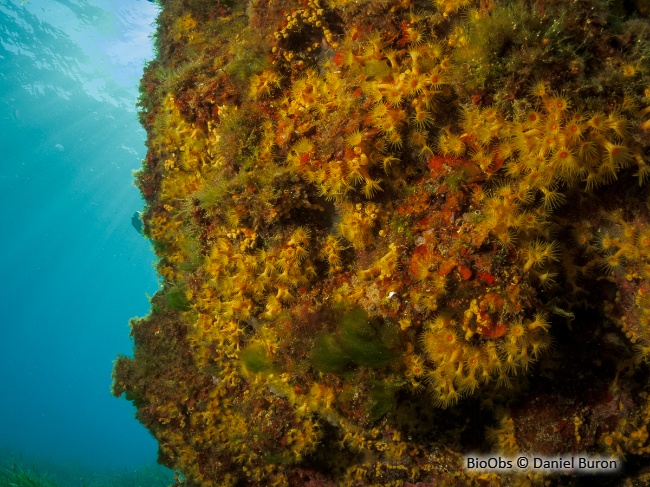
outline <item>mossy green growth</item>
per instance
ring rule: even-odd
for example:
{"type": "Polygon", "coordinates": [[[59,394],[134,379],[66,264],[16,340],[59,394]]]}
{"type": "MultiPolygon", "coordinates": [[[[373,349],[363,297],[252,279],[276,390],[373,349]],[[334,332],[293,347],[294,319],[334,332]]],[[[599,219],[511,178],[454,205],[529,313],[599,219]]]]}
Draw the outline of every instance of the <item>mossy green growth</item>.
{"type": "Polygon", "coordinates": [[[403,245],[409,246],[413,246],[415,241],[415,235],[412,229],[413,225],[410,217],[406,215],[394,214],[389,221],[391,228],[391,232],[395,234],[403,245]]]}
{"type": "Polygon", "coordinates": [[[201,190],[194,194],[199,207],[207,211],[213,210],[217,207],[220,207],[223,212],[223,208],[227,206],[231,190],[230,181],[225,179],[213,179],[206,183],[201,190]]]}
{"type": "Polygon", "coordinates": [[[371,387],[368,406],[368,413],[370,421],[376,421],[388,413],[396,409],[397,401],[396,395],[400,388],[400,384],[388,381],[384,382],[377,381],[371,387]]]}
{"type": "Polygon", "coordinates": [[[467,176],[464,171],[461,170],[453,173],[444,180],[445,185],[451,190],[455,192],[459,190],[462,185],[467,178],[467,176]]]}
{"type": "Polygon", "coordinates": [[[340,326],[340,341],[343,349],[352,356],[352,360],[357,364],[373,368],[381,368],[390,364],[400,354],[396,348],[399,344],[399,338],[396,327],[390,322],[378,323],[370,320],[366,311],[362,309],[357,309],[345,315],[340,326]]]}
{"type": "Polygon", "coordinates": [[[261,46],[261,42],[254,43],[255,34],[249,31],[247,35],[248,42],[242,43],[234,43],[233,45],[235,52],[233,53],[234,59],[226,66],[226,72],[232,76],[237,81],[239,86],[248,86],[252,75],[257,74],[261,72],[269,67],[267,53],[261,46]]]}
{"type": "Polygon", "coordinates": [[[188,311],[192,308],[188,299],[187,299],[185,290],[181,287],[173,287],[166,293],[165,300],[168,307],[178,311],[188,311]]]}
{"type": "Polygon", "coordinates": [[[196,237],[192,238],[188,238],[187,242],[183,246],[185,253],[188,257],[185,261],[179,264],[179,267],[182,271],[190,273],[195,271],[203,264],[204,256],[201,252],[201,244],[196,237]]]}
{"type": "Polygon", "coordinates": [[[499,99],[501,91],[518,88],[507,84],[517,75],[520,86],[522,77],[530,82],[547,74],[548,66],[565,66],[567,71],[570,62],[579,60],[576,51],[577,47],[573,41],[567,38],[566,12],[567,8],[560,3],[557,7],[550,9],[545,16],[522,0],[497,5],[489,14],[470,13],[462,27],[462,46],[454,50],[452,57],[459,83],[456,88],[462,93],[471,93],[484,90],[492,93],[499,99]]]}
{"type": "Polygon", "coordinates": [[[397,328],[393,323],[386,321],[371,320],[366,311],[362,309],[355,309],[344,314],[338,325],[336,332],[319,335],[316,339],[311,356],[312,366],[321,372],[340,373],[353,365],[374,368],[382,368],[388,366],[401,355],[401,340],[397,328]]]}
{"type": "Polygon", "coordinates": [[[220,140],[217,146],[219,150],[223,155],[224,160],[232,161],[242,175],[241,177],[234,179],[229,185],[231,191],[236,183],[246,184],[246,175],[258,160],[259,129],[258,131],[259,121],[242,110],[232,110],[221,116],[220,135],[220,140]]]}
{"type": "Polygon", "coordinates": [[[134,407],[138,408],[145,407],[147,403],[146,399],[136,392],[127,390],[124,395],[127,400],[133,403],[134,407]]]}
{"type": "Polygon", "coordinates": [[[285,453],[278,454],[280,453],[272,453],[264,456],[265,462],[269,464],[274,464],[278,465],[290,463],[290,456],[285,453]]]}
{"type": "Polygon", "coordinates": [[[241,351],[240,358],[247,370],[253,373],[271,372],[275,366],[271,357],[270,357],[266,348],[262,343],[251,343],[241,351]]]}
{"type": "Polygon", "coordinates": [[[328,373],[341,373],[351,364],[352,360],[351,356],[342,348],[335,334],[325,333],[317,336],[315,340],[314,347],[312,351],[311,358],[312,365],[317,371],[328,373]]]}

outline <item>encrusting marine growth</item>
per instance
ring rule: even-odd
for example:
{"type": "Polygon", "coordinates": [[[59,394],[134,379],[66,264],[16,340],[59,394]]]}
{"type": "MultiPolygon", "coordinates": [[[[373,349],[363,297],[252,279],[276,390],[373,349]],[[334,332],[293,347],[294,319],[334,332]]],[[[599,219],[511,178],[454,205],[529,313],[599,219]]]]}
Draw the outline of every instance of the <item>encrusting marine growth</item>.
{"type": "Polygon", "coordinates": [[[254,0],[248,1],[160,0],[155,59],[147,65],[141,85],[140,111],[149,149],[136,181],[146,201],[144,232],[154,245],[164,288],[152,298],[150,315],[131,321],[135,357],[118,357],[112,391],[134,402],[138,418],[159,441],[159,462],[182,473],[177,485],[215,486],[364,485],[570,485],[574,477],[464,471],[462,455],[471,452],[614,455],[627,461],[619,485],[644,485],[650,475],[642,466],[650,457],[648,375],[650,351],[650,21],[643,1],[467,0],[254,0]]]}

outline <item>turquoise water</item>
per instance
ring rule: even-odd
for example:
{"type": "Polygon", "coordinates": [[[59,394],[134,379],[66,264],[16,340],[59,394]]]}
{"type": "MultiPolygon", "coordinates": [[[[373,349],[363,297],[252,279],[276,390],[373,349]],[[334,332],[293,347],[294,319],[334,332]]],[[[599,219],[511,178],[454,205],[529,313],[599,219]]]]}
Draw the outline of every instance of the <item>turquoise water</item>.
{"type": "Polygon", "coordinates": [[[156,442],[134,418],[133,406],[110,395],[111,367],[117,353],[131,354],[128,319],[148,313],[148,298],[158,288],[150,244],[131,225],[131,215],[144,206],[131,176],[145,154],[145,135],[136,118],[137,85],[144,61],[153,56],[150,37],[158,7],[143,0],[0,0],[0,461],[16,454],[26,460],[121,470],[155,462],[156,442]]]}

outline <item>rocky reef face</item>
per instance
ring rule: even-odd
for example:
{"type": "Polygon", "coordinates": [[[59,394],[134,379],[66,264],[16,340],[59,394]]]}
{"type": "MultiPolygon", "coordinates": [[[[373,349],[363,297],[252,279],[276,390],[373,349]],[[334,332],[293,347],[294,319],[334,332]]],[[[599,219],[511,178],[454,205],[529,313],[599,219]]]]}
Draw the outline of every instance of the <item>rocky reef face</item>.
{"type": "Polygon", "coordinates": [[[646,2],[590,0],[432,0],[254,0],[250,1],[162,0],[156,40],[157,56],[146,68],[141,84],[140,119],[148,134],[148,153],[136,181],[147,203],[143,216],[144,230],[156,250],[163,289],[154,296],[150,315],[131,323],[136,352],[115,362],[113,392],[134,402],[138,418],[159,441],[159,461],[183,474],[177,485],[215,486],[240,485],[570,485],[578,481],[570,476],[475,474],[463,468],[463,455],[472,452],[558,456],[579,453],[624,458],[625,469],[609,479],[613,485],[644,485],[650,478],[648,358],[650,354],[650,164],[650,27],[646,2]]]}

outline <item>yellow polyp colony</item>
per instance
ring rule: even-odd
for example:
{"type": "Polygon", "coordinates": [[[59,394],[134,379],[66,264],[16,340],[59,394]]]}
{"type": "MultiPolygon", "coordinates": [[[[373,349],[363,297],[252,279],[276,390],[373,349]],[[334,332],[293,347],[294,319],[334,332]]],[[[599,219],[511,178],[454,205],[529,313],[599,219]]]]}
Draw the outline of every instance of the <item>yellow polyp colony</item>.
{"type": "MultiPolygon", "coordinates": [[[[141,119],[148,133],[148,154],[136,179],[147,205],[143,227],[157,254],[162,287],[152,300],[151,315],[132,322],[135,358],[120,357],[115,366],[113,392],[135,401],[139,417],[160,443],[160,462],[181,472],[191,485],[428,485],[513,484],[502,475],[472,476],[463,469],[463,453],[478,446],[514,456],[530,446],[530,439],[559,434],[588,453],[650,456],[646,434],[648,399],[639,395],[650,374],[650,194],[650,78],[643,47],[650,39],[650,24],[636,6],[595,1],[576,4],[460,0],[406,1],[272,0],[268,2],[163,2],[155,61],[148,65],[142,82],[141,119]],[[525,421],[543,401],[611,414],[606,418],[549,408],[538,425],[525,421]],[[606,25],[613,18],[631,28],[626,37],[606,25]]],[[[546,455],[562,454],[565,445],[548,441],[546,455]]],[[[552,481],[542,475],[526,477],[531,486],[552,481]]]]}
{"type": "Polygon", "coordinates": [[[589,260],[585,263],[585,267],[600,268],[607,280],[625,289],[625,292],[618,291],[613,298],[606,300],[604,308],[607,317],[618,326],[633,345],[637,360],[641,362],[647,361],[650,353],[650,299],[646,296],[650,289],[650,261],[647,257],[650,243],[650,228],[646,219],[637,219],[628,220],[621,208],[600,214],[599,221],[602,225],[596,228],[586,222],[582,222],[578,227],[582,233],[578,237],[588,241],[585,253],[589,260]]]}
{"type": "Polygon", "coordinates": [[[276,71],[268,70],[253,76],[251,81],[250,96],[255,99],[270,95],[272,91],[280,86],[280,82],[281,78],[276,71]]]}
{"type": "Polygon", "coordinates": [[[488,439],[495,447],[497,451],[505,455],[515,455],[521,451],[520,447],[518,446],[515,434],[514,422],[512,418],[507,416],[503,416],[498,427],[494,428],[489,428],[486,435],[488,439]]]}

